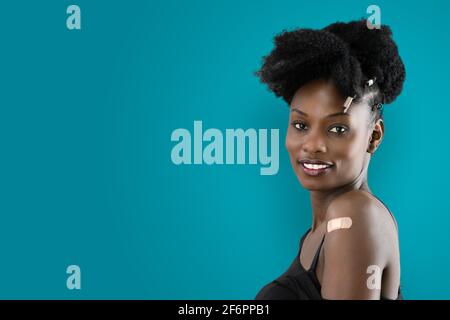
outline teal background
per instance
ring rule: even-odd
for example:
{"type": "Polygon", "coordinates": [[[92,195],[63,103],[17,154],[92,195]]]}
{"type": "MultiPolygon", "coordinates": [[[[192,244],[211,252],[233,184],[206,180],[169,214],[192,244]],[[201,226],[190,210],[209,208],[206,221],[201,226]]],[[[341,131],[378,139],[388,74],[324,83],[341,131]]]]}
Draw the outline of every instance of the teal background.
{"type": "MultiPolygon", "coordinates": [[[[350,21],[367,15],[368,1],[205,1],[12,1],[2,3],[0,14],[1,49],[0,54],[0,142],[0,299],[253,299],[261,287],[285,271],[297,252],[300,237],[312,223],[309,196],[293,175],[284,145],[288,113],[283,101],[274,97],[252,74],[260,65],[262,56],[271,50],[273,36],[285,28],[304,27],[321,28],[335,21],[350,21]],[[259,165],[174,166],[170,160],[171,132],[177,128],[193,129],[193,120],[203,120],[203,128],[280,128],[280,169],[276,176],[260,176],[259,165]],[[71,3],[81,6],[82,30],[70,32],[66,27],[66,9],[71,3]],[[82,274],[82,290],[66,289],[66,266],[79,264],[82,274]]],[[[386,203],[397,218],[400,234],[403,295],[407,299],[449,299],[450,223],[447,181],[450,177],[445,162],[449,154],[448,132],[449,46],[448,1],[376,1],[382,11],[382,23],[391,26],[407,70],[407,77],[402,95],[385,109],[386,137],[371,164],[369,180],[372,191],[386,203]]]]}

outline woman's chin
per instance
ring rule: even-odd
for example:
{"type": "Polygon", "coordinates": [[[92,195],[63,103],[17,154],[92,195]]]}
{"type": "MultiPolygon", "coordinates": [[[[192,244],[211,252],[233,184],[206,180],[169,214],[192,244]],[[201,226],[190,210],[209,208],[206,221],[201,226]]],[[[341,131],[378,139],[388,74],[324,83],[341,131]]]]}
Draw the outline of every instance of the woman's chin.
{"type": "Polygon", "coordinates": [[[299,181],[303,188],[310,191],[323,191],[331,189],[332,187],[329,182],[325,181],[322,179],[315,177],[314,178],[301,176],[302,175],[297,175],[299,181]]]}

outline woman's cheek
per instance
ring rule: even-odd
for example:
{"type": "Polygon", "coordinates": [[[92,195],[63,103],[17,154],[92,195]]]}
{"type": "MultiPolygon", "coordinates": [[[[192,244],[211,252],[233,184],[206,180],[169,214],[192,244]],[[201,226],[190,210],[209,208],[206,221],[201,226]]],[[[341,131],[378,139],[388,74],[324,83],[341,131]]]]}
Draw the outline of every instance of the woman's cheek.
{"type": "Polygon", "coordinates": [[[286,136],[285,143],[286,150],[287,150],[289,155],[290,161],[293,167],[295,167],[297,161],[297,157],[300,144],[299,140],[296,136],[295,138],[295,132],[294,134],[288,130],[288,132],[286,136]]]}
{"type": "Polygon", "coordinates": [[[362,161],[362,155],[364,154],[361,150],[359,142],[354,139],[352,140],[342,141],[342,143],[335,143],[333,148],[335,151],[335,160],[340,164],[341,174],[352,177],[357,174],[361,171],[362,161]]]}
{"type": "Polygon", "coordinates": [[[351,139],[347,145],[347,157],[354,160],[352,161],[358,166],[362,165],[366,150],[365,137],[364,135],[358,135],[351,139]]]}
{"type": "Polygon", "coordinates": [[[297,147],[298,142],[295,138],[290,130],[288,130],[285,141],[285,146],[291,156],[294,154],[297,147]]]}

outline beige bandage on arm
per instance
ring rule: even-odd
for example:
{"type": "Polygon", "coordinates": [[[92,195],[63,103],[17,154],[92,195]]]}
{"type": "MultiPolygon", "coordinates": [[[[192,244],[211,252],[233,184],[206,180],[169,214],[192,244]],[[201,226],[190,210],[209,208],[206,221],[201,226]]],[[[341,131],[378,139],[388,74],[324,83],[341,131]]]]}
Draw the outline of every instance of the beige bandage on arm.
{"type": "Polygon", "coordinates": [[[340,229],[348,229],[351,227],[352,223],[352,219],[349,217],[342,217],[338,218],[335,218],[328,221],[327,226],[327,232],[329,232],[340,229]]]}

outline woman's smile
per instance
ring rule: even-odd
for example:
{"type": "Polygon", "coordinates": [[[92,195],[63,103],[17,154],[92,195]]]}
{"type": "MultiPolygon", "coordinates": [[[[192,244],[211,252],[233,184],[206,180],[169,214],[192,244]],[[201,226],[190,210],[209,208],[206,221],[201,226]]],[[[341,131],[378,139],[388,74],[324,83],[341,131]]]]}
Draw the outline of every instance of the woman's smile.
{"type": "Polygon", "coordinates": [[[319,160],[301,159],[299,163],[304,173],[311,176],[316,176],[325,174],[329,172],[334,165],[333,163],[319,160]]]}

